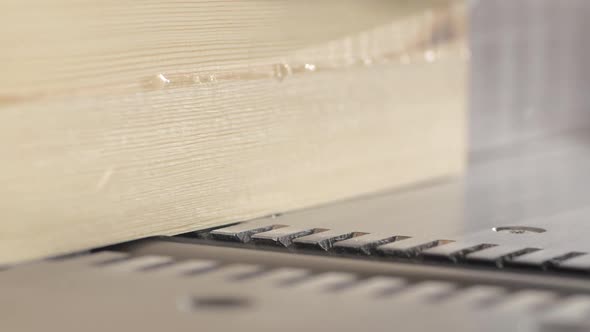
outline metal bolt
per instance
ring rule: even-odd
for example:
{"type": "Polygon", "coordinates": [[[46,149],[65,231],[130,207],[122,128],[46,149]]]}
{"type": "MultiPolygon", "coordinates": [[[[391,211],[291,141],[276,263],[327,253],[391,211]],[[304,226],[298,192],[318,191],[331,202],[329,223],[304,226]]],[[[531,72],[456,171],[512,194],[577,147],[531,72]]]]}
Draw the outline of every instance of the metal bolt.
{"type": "Polygon", "coordinates": [[[526,226],[503,226],[501,227],[494,227],[493,230],[495,232],[507,232],[511,234],[518,234],[537,233],[542,233],[546,232],[546,230],[542,228],[526,226]]]}
{"type": "Polygon", "coordinates": [[[252,305],[251,299],[237,296],[212,296],[206,297],[186,296],[178,299],[177,303],[177,307],[180,311],[189,312],[193,312],[199,310],[229,310],[242,309],[252,305]]]}

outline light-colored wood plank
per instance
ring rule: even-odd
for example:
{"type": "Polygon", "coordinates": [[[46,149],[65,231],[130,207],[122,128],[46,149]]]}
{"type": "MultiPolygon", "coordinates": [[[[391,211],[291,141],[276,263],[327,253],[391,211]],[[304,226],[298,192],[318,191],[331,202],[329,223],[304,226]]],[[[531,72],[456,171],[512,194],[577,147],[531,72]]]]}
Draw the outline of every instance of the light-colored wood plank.
{"type": "Polygon", "coordinates": [[[0,43],[9,51],[0,53],[0,62],[5,69],[0,81],[0,262],[12,262],[109,244],[157,234],[175,234],[201,227],[315,205],[425,180],[457,174],[463,169],[465,76],[464,10],[458,1],[274,1],[242,2],[192,1],[177,3],[158,1],[74,1],[8,0],[0,5],[4,12],[12,13],[0,25],[12,28],[0,31],[0,43]]]}

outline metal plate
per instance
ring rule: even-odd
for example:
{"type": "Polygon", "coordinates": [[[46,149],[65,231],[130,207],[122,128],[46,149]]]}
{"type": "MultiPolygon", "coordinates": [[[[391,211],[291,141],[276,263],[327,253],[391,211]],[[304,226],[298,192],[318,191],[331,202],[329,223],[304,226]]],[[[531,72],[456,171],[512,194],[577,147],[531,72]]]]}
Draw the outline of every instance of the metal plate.
{"type": "Polygon", "coordinates": [[[171,261],[171,257],[127,256],[110,252],[101,253],[23,266],[0,273],[0,310],[3,328],[12,331],[36,331],[40,330],[79,331],[130,330],[159,331],[172,328],[176,331],[212,330],[219,331],[278,331],[324,330],[329,326],[331,330],[354,331],[363,330],[369,323],[373,331],[390,331],[392,322],[399,330],[410,331],[444,330],[465,331],[505,331],[526,328],[530,331],[556,331],[565,325],[581,329],[589,327],[590,297],[564,295],[557,292],[526,289],[511,293],[500,287],[465,287],[463,283],[433,279],[421,280],[410,277],[389,277],[385,275],[363,276],[349,272],[322,272],[314,269],[282,268],[259,264],[232,263],[198,259],[171,261]]]}

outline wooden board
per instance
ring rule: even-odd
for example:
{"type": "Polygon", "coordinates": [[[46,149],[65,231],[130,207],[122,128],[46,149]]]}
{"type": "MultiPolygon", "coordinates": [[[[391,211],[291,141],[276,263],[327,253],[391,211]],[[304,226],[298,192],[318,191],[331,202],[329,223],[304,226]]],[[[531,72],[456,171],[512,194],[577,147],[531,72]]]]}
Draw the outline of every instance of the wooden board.
{"type": "Polygon", "coordinates": [[[454,1],[192,1],[175,3],[166,1],[6,0],[0,6],[5,15],[0,33],[2,71],[0,86],[0,262],[12,262],[58,254],[159,234],[174,234],[224,222],[242,220],[323,203],[459,173],[463,169],[464,145],[466,52],[465,47],[465,16],[462,2],[454,1]]]}

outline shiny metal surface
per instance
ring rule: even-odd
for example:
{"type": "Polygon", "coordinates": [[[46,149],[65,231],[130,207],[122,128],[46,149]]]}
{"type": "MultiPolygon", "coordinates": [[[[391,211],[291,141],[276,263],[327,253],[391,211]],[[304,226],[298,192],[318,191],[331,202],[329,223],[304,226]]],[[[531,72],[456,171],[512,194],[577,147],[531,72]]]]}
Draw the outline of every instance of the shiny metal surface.
{"type": "MultiPolygon", "coordinates": [[[[456,179],[447,179],[400,191],[382,194],[305,210],[286,213],[249,222],[250,227],[281,224],[303,229],[328,229],[334,234],[358,232],[370,234],[336,242],[332,245],[337,248],[350,244],[383,240],[387,243],[391,237],[411,238],[415,241],[449,240],[543,249],[567,252],[575,251],[590,252],[590,221],[590,164],[590,136],[584,132],[571,132],[473,156],[467,175],[456,179]],[[545,232],[514,231],[494,231],[494,227],[537,227],[545,232]]],[[[287,232],[289,228],[277,228],[270,233],[287,232]]],[[[253,237],[269,237],[263,231],[253,237]]]]}

